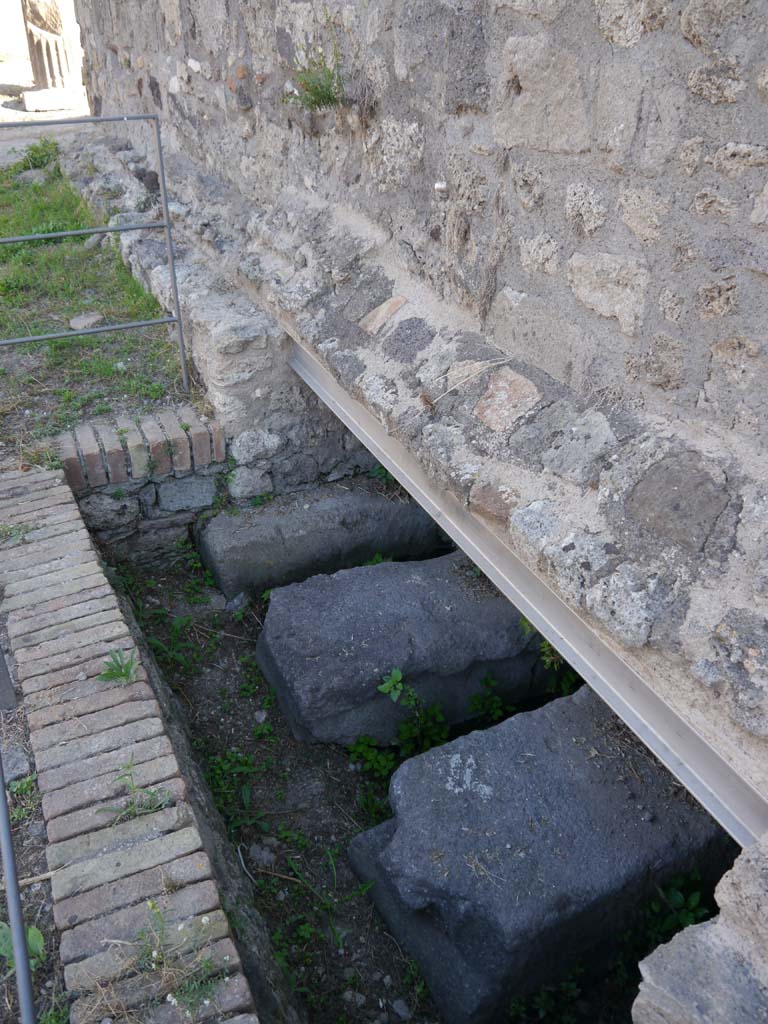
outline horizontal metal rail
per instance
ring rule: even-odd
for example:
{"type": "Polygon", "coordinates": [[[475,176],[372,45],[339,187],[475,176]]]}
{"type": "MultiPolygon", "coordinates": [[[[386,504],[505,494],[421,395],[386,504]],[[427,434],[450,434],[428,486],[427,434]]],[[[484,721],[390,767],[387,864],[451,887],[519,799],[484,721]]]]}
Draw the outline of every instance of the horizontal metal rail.
{"type": "Polygon", "coordinates": [[[168,324],[176,324],[182,376],[182,385],[185,392],[189,392],[189,379],[183,328],[175,265],[175,255],[172,234],[159,118],[157,114],[133,114],[46,120],[42,121],[0,122],[0,129],[29,129],[146,121],[152,124],[158,164],[158,179],[163,216],[162,221],[90,228],[4,237],[0,238],[0,244],[16,244],[72,237],[152,229],[164,229],[174,315],[156,319],[108,325],[90,329],[65,331],[0,339],[0,347],[81,336],[95,335],[168,324]]]}
{"type": "Polygon", "coordinates": [[[402,444],[391,437],[384,426],[340,386],[313,353],[294,341],[288,363],[321,399],[395,477],[540,632],[739,844],[749,846],[768,830],[768,799],[737,773],[733,767],[594,632],[484,524],[474,516],[453,495],[439,488],[402,444]]]}
{"type": "Polygon", "coordinates": [[[111,227],[107,226],[102,226],[80,229],[15,236],[0,237],[0,244],[11,244],[71,237],[122,232],[128,231],[165,228],[169,225],[164,222],[138,223],[111,227]]]}
{"type": "Polygon", "coordinates": [[[151,121],[158,122],[158,114],[150,113],[148,114],[89,116],[76,118],[7,122],[0,123],[0,127],[7,129],[24,129],[59,126],[68,126],[139,121],[151,121]]]}
{"type": "Polygon", "coordinates": [[[177,323],[176,317],[169,316],[150,320],[135,321],[111,325],[107,325],[79,330],[75,329],[38,335],[32,335],[7,339],[0,339],[0,347],[16,344],[45,341],[82,336],[144,328],[160,325],[177,323]]]}

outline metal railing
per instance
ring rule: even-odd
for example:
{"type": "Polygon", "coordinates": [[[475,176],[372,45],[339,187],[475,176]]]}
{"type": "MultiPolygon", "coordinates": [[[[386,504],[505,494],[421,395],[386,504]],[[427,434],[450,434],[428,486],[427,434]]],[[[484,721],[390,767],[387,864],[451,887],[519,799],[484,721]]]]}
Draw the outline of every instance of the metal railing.
{"type": "Polygon", "coordinates": [[[185,392],[189,392],[189,382],[186,349],[181,316],[175,265],[175,259],[167,194],[165,168],[158,114],[135,114],[131,115],[90,117],[14,122],[0,122],[0,129],[35,129],[53,127],[146,121],[153,125],[158,168],[158,179],[163,220],[159,221],[107,226],[4,237],[0,237],[0,244],[14,244],[61,238],[125,232],[136,230],[163,230],[165,235],[167,258],[172,293],[173,315],[149,320],[140,320],[78,330],[60,331],[42,334],[0,339],[0,346],[4,346],[123,331],[169,324],[176,324],[182,376],[182,385],[185,392]]]}
{"type": "MultiPolygon", "coordinates": [[[[71,237],[79,237],[139,230],[164,230],[173,306],[173,315],[147,320],[140,320],[82,329],[0,339],[0,346],[5,346],[146,328],[167,324],[176,324],[184,392],[190,391],[185,343],[180,308],[159,119],[156,114],[146,114],[0,123],[0,129],[22,129],[26,131],[41,128],[139,121],[147,121],[153,124],[158,167],[158,178],[163,219],[159,221],[118,225],[0,237],[0,244],[18,244],[71,237]]],[[[4,885],[12,943],[21,1024],[35,1024],[35,1010],[26,934],[11,831],[11,823],[1,756],[0,758],[0,860],[3,869],[4,885]]],[[[0,650],[0,671],[7,669],[0,650]]]]}
{"type": "MultiPolygon", "coordinates": [[[[35,1024],[35,1013],[31,974],[28,956],[27,942],[12,838],[10,814],[6,792],[2,758],[0,753],[0,863],[3,869],[4,886],[12,941],[16,982],[19,1000],[20,1024],[35,1024]]],[[[3,653],[0,649],[0,673],[10,678],[3,653]]]]}

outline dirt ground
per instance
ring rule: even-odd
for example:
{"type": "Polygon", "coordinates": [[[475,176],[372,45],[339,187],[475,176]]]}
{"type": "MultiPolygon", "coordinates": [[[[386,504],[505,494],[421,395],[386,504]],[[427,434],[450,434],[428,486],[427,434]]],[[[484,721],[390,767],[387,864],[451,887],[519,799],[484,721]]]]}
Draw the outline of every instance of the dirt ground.
{"type": "MultiPolygon", "coordinates": [[[[67,1001],[64,994],[63,973],[58,957],[58,937],[53,920],[50,882],[46,879],[47,867],[45,856],[46,832],[41,809],[41,801],[34,774],[30,774],[9,784],[9,798],[13,840],[17,864],[17,876],[21,880],[22,908],[31,949],[35,941],[34,933],[29,937],[29,929],[36,929],[40,934],[43,952],[31,959],[38,1024],[66,1024],[68,1018],[67,1001]],[[43,875],[43,880],[29,881],[43,875]]],[[[4,925],[8,920],[4,891],[0,891],[0,941],[0,1021],[10,1024],[19,1019],[15,978],[2,952],[5,932],[4,925]]],[[[0,712],[0,742],[7,751],[12,745],[22,747],[30,760],[27,728],[23,708],[0,712]]],[[[4,876],[0,867],[0,880],[4,876]]]]}
{"type": "Polygon", "coordinates": [[[415,965],[388,934],[347,863],[346,848],[353,835],[389,816],[385,783],[369,779],[352,765],[346,750],[331,746],[312,746],[294,740],[252,658],[265,607],[262,601],[244,612],[227,612],[223,595],[209,585],[188,549],[172,570],[159,572],[147,581],[123,565],[121,575],[155,655],[186,716],[193,745],[246,871],[252,876],[257,892],[256,906],[266,920],[278,959],[293,987],[306,1004],[312,1024],[409,1020],[426,1023],[438,1020],[415,965]]]}

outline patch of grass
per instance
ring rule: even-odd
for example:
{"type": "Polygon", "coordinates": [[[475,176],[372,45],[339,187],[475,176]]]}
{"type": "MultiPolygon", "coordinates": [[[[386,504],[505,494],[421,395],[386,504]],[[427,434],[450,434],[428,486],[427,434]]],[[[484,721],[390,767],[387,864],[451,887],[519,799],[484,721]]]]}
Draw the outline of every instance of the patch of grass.
{"type": "Polygon", "coordinates": [[[218,983],[221,979],[221,973],[210,956],[204,956],[196,966],[194,972],[189,974],[174,990],[173,995],[176,1005],[180,1006],[189,1016],[194,1016],[207,1000],[211,998],[218,983]]]}
{"type": "Polygon", "coordinates": [[[212,572],[203,565],[199,552],[188,539],[184,538],[178,544],[179,559],[185,566],[190,575],[184,585],[184,593],[189,603],[195,605],[209,603],[210,599],[205,590],[215,587],[215,580],[212,572]]]}
{"type": "Polygon", "coordinates": [[[63,997],[56,997],[52,1005],[38,1017],[38,1024],[69,1024],[70,1018],[69,1007],[66,1001],[63,997]]]}
{"type": "Polygon", "coordinates": [[[208,758],[204,773],[211,790],[213,799],[227,826],[230,836],[236,836],[242,829],[256,827],[267,830],[263,815],[252,808],[252,783],[259,770],[253,756],[234,750],[225,753],[212,755],[208,758]]]}
{"type": "MultiPolygon", "coordinates": [[[[177,391],[180,376],[176,347],[167,326],[103,335],[82,336],[73,332],[67,338],[0,348],[0,410],[6,442],[12,438],[22,447],[57,433],[89,415],[166,400],[177,391]]],[[[106,323],[160,317],[162,309],[125,268],[116,245],[85,249],[86,236],[0,246],[0,339],[68,330],[69,319],[82,313],[100,313],[106,323]]],[[[93,214],[59,169],[55,143],[45,140],[29,148],[16,164],[0,169],[0,235],[11,236],[80,229],[95,225],[93,214]],[[48,175],[42,184],[19,181],[17,174],[31,167],[45,167],[48,175]]]]}
{"type": "Polygon", "coordinates": [[[250,499],[250,505],[257,508],[262,507],[273,500],[274,500],[275,495],[273,494],[266,493],[255,496],[250,499]]]}

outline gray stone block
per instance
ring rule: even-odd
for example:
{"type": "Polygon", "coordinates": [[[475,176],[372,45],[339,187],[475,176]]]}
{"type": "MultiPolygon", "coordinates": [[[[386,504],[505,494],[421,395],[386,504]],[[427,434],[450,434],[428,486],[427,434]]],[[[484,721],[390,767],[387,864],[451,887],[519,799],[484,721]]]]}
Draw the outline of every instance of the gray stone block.
{"type": "Polygon", "coordinates": [[[425,703],[439,703],[450,723],[470,719],[470,696],[481,692],[480,681],[488,672],[498,681],[500,693],[512,702],[530,697],[536,688],[537,645],[524,630],[519,612],[483,577],[478,577],[471,563],[460,552],[425,561],[383,564],[346,570],[273,591],[255,656],[268,682],[275,688],[282,708],[295,735],[304,740],[350,744],[364,733],[384,742],[394,740],[399,722],[411,712],[376,691],[383,675],[396,667],[403,672],[405,683],[413,687],[425,703]]]}
{"type": "Polygon", "coordinates": [[[357,565],[379,552],[399,558],[418,558],[433,553],[441,544],[441,532],[432,519],[415,503],[381,493],[367,479],[353,483],[328,485],[283,496],[259,508],[245,508],[238,517],[223,513],[211,519],[199,532],[199,545],[203,561],[213,572],[218,586],[229,598],[243,591],[260,594],[265,588],[304,579],[315,574],[357,565]]]}
{"type": "Polygon", "coordinates": [[[19,743],[10,742],[0,746],[0,754],[2,758],[4,778],[7,783],[18,780],[28,775],[30,771],[30,761],[23,747],[19,743]]]}
{"type": "Polygon", "coordinates": [[[615,944],[657,883],[696,864],[723,870],[732,845],[716,824],[674,782],[666,770],[648,754],[586,686],[573,696],[556,700],[534,712],[519,715],[483,732],[475,732],[406,762],[393,776],[389,792],[395,818],[354,838],[349,855],[358,877],[376,882],[370,893],[399,943],[416,959],[446,1024],[480,1024],[502,1020],[509,999],[564,977],[577,961],[595,971],[615,953],[615,944]]]}
{"type": "Polygon", "coordinates": [[[167,512],[174,512],[209,508],[213,505],[216,495],[217,486],[215,477],[201,477],[194,475],[176,479],[170,478],[157,485],[157,503],[159,508],[167,512]]]}

